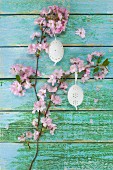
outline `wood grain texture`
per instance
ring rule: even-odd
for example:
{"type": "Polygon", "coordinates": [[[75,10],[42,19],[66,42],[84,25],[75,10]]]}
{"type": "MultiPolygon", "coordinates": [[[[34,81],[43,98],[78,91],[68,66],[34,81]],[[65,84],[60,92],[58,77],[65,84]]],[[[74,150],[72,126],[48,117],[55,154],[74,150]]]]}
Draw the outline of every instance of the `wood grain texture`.
{"type": "MultiPolygon", "coordinates": [[[[113,111],[64,111],[51,111],[51,119],[52,117],[54,123],[57,124],[57,129],[54,136],[50,135],[49,131],[48,130],[44,132],[40,140],[40,142],[73,142],[71,143],[78,142],[113,142],[113,111]]],[[[31,123],[34,118],[36,118],[36,115],[33,115],[30,110],[29,112],[1,112],[0,115],[0,128],[1,133],[0,142],[19,142],[18,140],[18,136],[19,136],[27,131],[34,131],[32,126],[31,123]],[[9,126],[9,129],[6,129],[7,126],[9,126]]]]}
{"type": "MultiPolygon", "coordinates": [[[[113,79],[108,79],[110,80],[99,81],[91,80],[88,82],[84,84],[79,81],[78,80],[78,85],[83,88],[84,94],[84,100],[82,104],[79,108],[81,110],[88,110],[86,109],[93,110],[113,110],[113,79]],[[100,100],[96,103],[94,102],[94,98],[98,99],[100,100]],[[95,90],[98,86],[100,89],[100,91],[99,92],[95,90]]],[[[10,85],[13,81],[9,81],[11,80],[7,81],[0,81],[2,84],[2,86],[0,86],[0,109],[5,110],[16,109],[16,110],[20,109],[21,110],[25,110],[32,109],[33,107],[33,103],[36,101],[33,89],[29,89],[24,97],[21,97],[15,96],[9,91],[10,85]]],[[[61,97],[62,101],[62,105],[58,106],[52,106],[51,109],[54,110],[75,110],[75,108],[70,105],[67,99],[67,94],[66,94],[63,92],[59,91],[58,93],[61,97]]],[[[45,80],[41,79],[43,80],[38,80],[38,85],[37,89],[38,89],[48,80],[45,80]]],[[[72,79],[68,80],[67,81],[67,82],[69,85],[70,88],[74,83],[74,80],[72,79]]]]}
{"type": "MultiPolygon", "coordinates": [[[[68,23],[66,32],[62,33],[62,35],[58,36],[58,40],[59,38],[63,44],[70,44],[80,46],[84,45],[89,46],[93,46],[97,45],[104,46],[113,46],[113,37],[112,33],[113,25],[113,15],[95,15],[97,16],[91,15],[73,15],[72,17],[71,15],[68,23]],[[82,27],[86,30],[86,38],[82,40],[79,36],[75,35],[75,30],[82,27]]],[[[35,31],[39,29],[33,24],[35,19],[38,17],[34,15],[25,15],[19,16],[21,15],[17,15],[15,16],[1,16],[0,19],[1,27],[0,31],[0,35],[2,40],[0,43],[1,46],[20,46],[27,45],[32,42],[31,41],[29,37],[35,31]]]]}
{"type": "MultiPolygon", "coordinates": [[[[5,78],[11,78],[9,71],[11,66],[14,64],[19,63],[35,67],[35,57],[28,55],[26,46],[31,43],[30,36],[34,31],[38,30],[36,26],[34,26],[34,19],[37,18],[41,9],[50,5],[57,5],[66,7],[71,13],[66,32],[57,37],[61,40],[65,47],[65,55],[63,59],[56,67],[58,70],[62,65],[65,71],[69,68],[69,61],[70,57],[79,57],[85,60],[88,54],[94,51],[101,51],[105,53],[105,57],[108,57],[110,61],[109,73],[106,80],[95,82],[97,81],[91,80],[87,84],[82,84],[79,80],[79,85],[84,89],[84,101],[77,112],[72,106],[70,106],[67,100],[67,94],[65,94],[60,91],[59,93],[63,101],[62,105],[57,107],[52,106],[51,111],[51,116],[53,120],[58,126],[54,136],[51,136],[47,131],[42,137],[39,144],[39,155],[35,164],[33,170],[107,170],[113,170],[113,90],[113,13],[113,0],[107,0],[52,0],[54,1],[46,0],[0,0],[0,35],[1,39],[0,44],[0,70],[0,131],[0,170],[27,170],[30,163],[34,155],[36,144],[30,143],[31,149],[21,143],[17,143],[17,137],[26,131],[32,130],[31,121],[35,116],[31,112],[35,101],[35,97],[32,89],[28,90],[24,98],[17,97],[10,93],[9,88],[13,80],[5,80],[5,78]],[[76,29],[84,27],[86,31],[86,38],[82,39],[74,33],[76,29]],[[94,103],[94,98],[99,99],[98,103],[94,103]],[[100,91],[97,91],[96,88],[100,88],[100,91]],[[95,46],[101,46],[99,47],[93,47],[95,46]]],[[[48,59],[47,55],[43,53],[39,63],[40,70],[43,74],[42,78],[47,78],[48,76],[54,69],[53,63],[48,59]]],[[[38,90],[46,81],[46,79],[38,79],[38,90]]],[[[68,79],[69,88],[74,83],[74,79],[68,79]]],[[[53,40],[48,39],[49,42],[53,40]]]]}
{"type": "Polygon", "coordinates": [[[0,13],[3,14],[37,14],[44,8],[51,5],[57,5],[66,7],[71,13],[75,13],[86,14],[84,13],[93,14],[91,13],[97,14],[101,13],[102,14],[108,14],[113,13],[113,8],[112,10],[113,2],[112,0],[93,0],[94,1],[90,0],[56,0],[50,1],[52,0],[38,0],[40,1],[34,0],[14,0],[1,0],[1,9],[0,13]]]}
{"type": "MultiPolygon", "coordinates": [[[[63,68],[64,70],[68,70],[70,66],[70,58],[74,57],[78,57],[86,61],[87,55],[95,51],[99,51],[104,53],[104,55],[103,59],[108,58],[109,58],[110,63],[109,68],[109,74],[107,74],[107,78],[113,78],[113,47],[74,47],[64,47],[65,53],[65,54],[62,60],[59,63],[58,62],[54,68],[54,63],[49,59],[48,54],[42,53],[39,62],[39,69],[42,74],[43,79],[44,78],[47,78],[49,74],[50,74],[55,70],[53,69],[58,69],[63,68]]],[[[15,48],[1,48],[0,51],[0,78],[8,78],[15,77],[11,75],[10,70],[11,66],[17,63],[23,64],[27,66],[31,66],[35,68],[36,58],[34,55],[29,55],[27,49],[27,47],[19,47],[15,48]]]]}
{"type": "MultiPolygon", "coordinates": [[[[39,144],[39,156],[36,161],[34,165],[34,170],[85,170],[109,170],[113,169],[113,160],[112,162],[113,156],[113,144],[70,144],[64,143],[60,144],[60,145],[56,143],[51,144],[45,143],[47,144],[39,144]]],[[[0,156],[2,161],[1,165],[2,169],[15,170],[27,170],[31,160],[35,152],[35,145],[31,144],[31,148],[30,150],[26,147],[21,144],[17,144],[5,143],[4,144],[0,144],[0,156]]]]}

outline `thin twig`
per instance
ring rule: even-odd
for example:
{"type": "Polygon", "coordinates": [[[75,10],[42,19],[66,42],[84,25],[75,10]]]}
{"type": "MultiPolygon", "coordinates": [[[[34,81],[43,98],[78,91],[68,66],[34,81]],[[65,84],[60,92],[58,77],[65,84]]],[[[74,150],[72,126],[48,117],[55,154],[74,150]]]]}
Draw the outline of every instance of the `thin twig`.
{"type": "Polygon", "coordinates": [[[32,161],[31,162],[29,169],[30,170],[31,170],[34,163],[38,155],[38,150],[39,152],[38,146],[38,142],[42,133],[42,127],[39,135],[39,136],[37,140],[36,152],[34,157],[32,161]]]}
{"type": "MultiPolygon", "coordinates": [[[[35,84],[33,85],[35,94],[38,101],[37,90],[36,88],[37,84],[37,79],[38,67],[38,63],[40,55],[40,51],[38,51],[38,55],[36,52],[36,59],[37,57],[36,66],[35,79],[35,84]]],[[[34,163],[38,155],[38,142],[42,132],[43,125],[42,124],[42,128],[41,128],[39,136],[37,140],[36,152],[34,157],[32,161],[31,162],[29,169],[30,170],[31,170],[34,163]]],[[[40,123],[40,119],[41,113],[39,110],[38,115],[38,127],[40,123]]],[[[43,41],[43,35],[45,30],[43,31],[42,32],[40,43],[43,41]]]]}

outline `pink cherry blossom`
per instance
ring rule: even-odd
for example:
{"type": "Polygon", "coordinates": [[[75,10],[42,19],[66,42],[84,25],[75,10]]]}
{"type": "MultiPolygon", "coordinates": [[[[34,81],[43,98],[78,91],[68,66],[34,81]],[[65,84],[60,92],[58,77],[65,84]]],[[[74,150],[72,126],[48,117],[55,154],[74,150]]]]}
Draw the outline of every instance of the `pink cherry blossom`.
{"type": "Polygon", "coordinates": [[[68,88],[68,84],[66,82],[62,82],[60,86],[60,89],[65,90],[68,88]]]}
{"type": "Polygon", "coordinates": [[[53,135],[54,135],[54,132],[57,128],[56,124],[50,124],[52,125],[48,126],[49,131],[50,129],[50,134],[53,135]]]}
{"type": "Polygon", "coordinates": [[[34,76],[35,75],[35,71],[32,67],[28,66],[27,67],[21,64],[16,64],[15,66],[14,64],[11,68],[11,73],[15,75],[18,75],[20,77],[20,81],[18,81],[20,82],[16,81],[12,84],[10,89],[12,92],[13,93],[16,95],[21,96],[23,96],[25,92],[25,89],[28,89],[32,87],[31,80],[30,81],[30,76],[34,76]]]}
{"type": "Polygon", "coordinates": [[[48,91],[52,93],[52,92],[56,92],[57,91],[57,87],[53,87],[49,85],[48,84],[47,89],[48,91]]]}
{"type": "Polygon", "coordinates": [[[65,75],[69,75],[70,74],[70,70],[67,70],[65,73],[65,75]]]}
{"type": "Polygon", "coordinates": [[[40,17],[38,18],[34,21],[35,26],[36,25],[38,24],[39,25],[44,25],[44,27],[46,22],[45,19],[46,18],[40,17]]]}
{"type": "Polygon", "coordinates": [[[28,47],[28,53],[31,54],[35,54],[37,50],[37,45],[35,44],[30,44],[28,47]]]}
{"type": "Polygon", "coordinates": [[[46,89],[41,88],[38,93],[37,95],[40,99],[44,100],[44,99],[46,96],[46,89]]]}
{"type": "Polygon", "coordinates": [[[58,29],[62,27],[62,23],[63,22],[59,21],[57,22],[56,23],[56,28],[58,29]]]}
{"type": "Polygon", "coordinates": [[[58,12],[58,16],[61,21],[63,17],[61,12],[58,12]]]}
{"type": "Polygon", "coordinates": [[[22,96],[24,96],[25,92],[25,90],[23,90],[21,85],[18,81],[14,81],[12,85],[10,87],[11,92],[15,95],[22,96]]]}
{"type": "Polygon", "coordinates": [[[40,52],[42,49],[42,45],[43,44],[39,43],[37,45],[36,43],[36,47],[40,52]]]}
{"type": "Polygon", "coordinates": [[[90,69],[87,68],[85,71],[85,72],[82,77],[81,79],[83,83],[90,79],[90,69]]]}
{"type": "Polygon", "coordinates": [[[49,78],[48,83],[51,83],[53,87],[55,85],[56,81],[56,76],[54,75],[50,75],[49,78]]]}
{"type": "Polygon", "coordinates": [[[22,71],[21,69],[19,74],[23,80],[25,80],[35,73],[35,71],[32,67],[28,66],[27,67],[23,66],[22,71]]]}
{"type": "Polygon", "coordinates": [[[90,75],[84,74],[81,79],[84,84],[87,80],[89,80],[90,77],[88,76],[90,75]]]}
{"type": "Polygon", "coordinates": [[[56,105],[61,104],[61,98],[57,95],[51,95],[51,101],[56,105]]]}
{"type": "Polygon", "coordinates": [[[34,112],[39,111],[37,112],[42,111],[40,112],[44,111],[45,107],[46,109],[45,101],[41,100],[38,101],[34,103],[34,107],[32,113],[36,113],[34,112]]]}
{"type": "Polygon", "coordinates": [[[74,64],[70,66],[70,72],[73,73],[76,71],[77,71],[76,65],[74,64]]]}
{"type": "Polygon", "coordinates": [[[49,110],[46,114],[46,117],[49,117],[51,114],[49,110]]]}
{"type": "Polygon", "coordinates": [[[32,40],[36,37],[40,37],[41,35],[41,33],[40,32],[36,32],[32,34],[31,38],[32,40]]]}
{"type": "Polygon", "coordinates": [[[80,72],[84,70],[85,69],[84,60],[82,63],[81,61],[78,65],[78,71],[80,72]]]}
{"type": "Polygon", "coordinates": [[[60,79],[63,75],[64,71],[61,69],[59,70],[55,70],[53,73],[54,76],[58,79],[60,79]]]}
{"type": "Polygon", "coordinates": [[[47,27],[50,27],[51,29],[55,27],[55,21],[53,20],[49,20],[47,24],[47,27]]]}
{"type": "Polygon", "coordinates": [[[43,127],[45,127],[50,130],[50,134],[53,135],[54,135],[54,131],[58,128],[57,127],[56,125],[52,123],[52,119],[48,116],[49,117],[45,117],[41,118],[41,122],[43,125],[43,127]]]}
{"type": "Polygon", "coordinates": [[[13,65],[11,68],[11,74],[14,75],[20,74],[20,72],[23,68],[23,65],[21,64],[15,64],[17,65],[13,65]]]}
{"type": "Polygon", "coordinates": [[[25,142],[26,139],[24,135],[20,135],[22,136],[18,137],[18,140],[21,142],[25,142]]]}
{"type": "Polygon", "coordinates": [[[49,51],[49,44],[46,42],[42,42],[42,49],[45,50],[46,53],[50,52],[49,51]]]}
{"type": "Polygon", "coordinates": [[[51,125],[52,121],[53,120],[49,117],[43,117],[42,119],[41,117],[41,122],[45,128],[46,127],[50,125],[51,125]]]}
{"type": "Polygon", "coordinates": [[[37,76],[40,77],[42,76],[40,72],[41,71],[37,71],[37,76]]]}
{"type": "Polygon", "coordinates": [[[86,68],[88,69],[85,70],[87,75],[91,74],[90,73],[90,69],[86,68]]]}
{"type": "Polygon", "coordinates": [[[84,29],[85,28],[79,28],[75,33],[75,34],[80,36],[81,38],[85,38],[85,33],[86,33],[84,29]]]}
{"type": "Polygon", "coordinates": [[[30,82],[28,81],[27,81],[23,83],[24,88],[27,89],[31,88],[32,86],[30,82]]]}
{"type": "Polygon", "coordinates": [[[48,14],[49,12],[49,10],[45,8],[41,11],[40,15],[43,16],[48,14]]]}
{"type": "Polygon", "coordinates": [[[92,62],[93,56],[92,54],[88,54],[87,61],[91,64],[89,65],[94,65],[94,62],[92,62]]]}
{"type": "Polygon", "coordinates": [[[39,131],[35,131],[33,135],[34,136],[34,140],[37,140],[39,137],[40,132],[39,131]]]}
{"type": "Polygon", "coordinates": [[[108,74],[108,70],[104,67],[100,68],[103,70],[99,72],[94,75],[94,77],[96,80],[100,79],[104,79],[107,74],[108,74]]]}
{"type": "Polygon", "coordinates": [[[27,131],[26,134],[26,138],[32,138],[33,134],[29,131],[27,131]]]}
{"type": "Polygon", "coordinates": [[[38,119],[36,117],[34,120],[33,118],[32,125],[35,127],[39,126],[38,125],[38,119]]]}
{"type": "Polygon", "coordinates": [[[79,58],[71,58],[70,61],[70,63],[75,64],[79,64],[82,60],[79,58]]]}
{"type": "Polygon", "coordinates": [[[91,55],[99,57],[102,57],[103,55],[103,53],[102,52],[98,52],[96,51],[91,54],[91,55]]]}
{"type": "Polygon", "coordinates": [[[85,68],[84,61],[78,58],[71,58],[70,61],[73,65],[70,67],[72,73],[74,73],[76,71],[80,72],[84,70],[85,68]],[[75,68],[75,66],[76,66],[76,67],[75,68]]]}
{"type": "Polygon", "coordinates": [[[64,8],[62,8],[57,6],[51,7],[53,6],[49,6],[48,9],[46,9],[44,8],[40,14],[40,17],[39,18],[35,20],[35,24],[37,24],[44,27],[46,26],[45,32],[51,36],[53,36],[55,34],[59,34],[63,31],[65,31],[66,25],[68,20],[69,14],[69,12],[64,8]]]}

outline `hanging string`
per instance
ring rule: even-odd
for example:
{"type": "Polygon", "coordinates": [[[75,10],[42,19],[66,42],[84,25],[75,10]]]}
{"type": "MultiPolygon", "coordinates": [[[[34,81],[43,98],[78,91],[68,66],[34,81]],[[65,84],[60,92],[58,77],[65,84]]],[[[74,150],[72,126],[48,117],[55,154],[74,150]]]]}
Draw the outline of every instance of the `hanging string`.
{"type": "MultiPolygon", "coordinates": [[[[54,33],[54,37],[56,41],[56,35],[54,33]]],[[[56,62],[57,63],[56,61],[53,66],[56,66],[56,62]]]]}
{"type": "Polygon", "coordinates": [[[55,62],[53,66],[56,66],[56,62],[55,62]]]}
{"type": "Polygon", "coordinates": [[[56,41],[56,35],[54,33],[54,37],[56,41]]]}
{"type": "MultiPolygon", "coordinates": [[[[78,75],[76,71],[75,72],[75,86],[76,84],[78,75]]],[[[75,107],[77,111],[77,106],[75,106],[75,107]]]]}
{"type": "Polygon", "coordinates": [[[75,72],[75,84],[76,84],[78,76],[77,72],[75,72]]]}

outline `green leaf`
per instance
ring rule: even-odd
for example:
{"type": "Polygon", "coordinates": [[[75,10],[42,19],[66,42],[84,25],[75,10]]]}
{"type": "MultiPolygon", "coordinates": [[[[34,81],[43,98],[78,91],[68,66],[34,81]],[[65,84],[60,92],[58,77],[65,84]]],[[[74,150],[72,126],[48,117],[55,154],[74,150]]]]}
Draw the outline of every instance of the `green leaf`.
{"type": "Polygon", "coordinates": [[[100,63],[102,58],[100,56],[97,60],[97,63],[100,63]]]}
{"type": "Polygon", "coordinates": [[[16,75],[16,79],[20,84],[21,80],[21,79],[19,75],[16,75]]]}
{"type": "Polygon", "coordinates": [[[104,66],[108,66],[110,62],[109,61],[107,58],[102,64],[104,66]]]}
{"type": "Polygon", "coordinates": [[[94,73],[99,71],[99,67],[95,67],[97,68],[94,68],[93,73],[94,71],[94,73]]]}
{"type": "Polygon", "coordinates": [[[42,129],[42,132],[45,132],[46,130],[46,128],[44,126],[42,129]]]}

